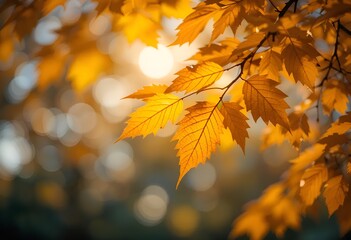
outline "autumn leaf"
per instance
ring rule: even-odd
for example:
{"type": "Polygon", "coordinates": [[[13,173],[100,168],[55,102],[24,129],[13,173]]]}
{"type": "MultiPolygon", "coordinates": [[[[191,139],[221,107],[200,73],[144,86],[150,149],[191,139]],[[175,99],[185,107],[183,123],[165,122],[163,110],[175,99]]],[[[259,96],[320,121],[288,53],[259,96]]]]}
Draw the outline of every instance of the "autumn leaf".
{"type": "Polygon", "coordinates": [[[246,106],[247,110],[251,110],[252,116],[256,122],[260,116],[267,125],[270,121],[273,125],[279,124],[289,130],[289,124],[287,116],[285,109],[289,107],[287,103],[283,100],[286,96],[283,92],[276,88],[277,82],[260,75],[254,75],[245,81],[243,88],[244,99],[246,106]]]}
{"type": "Polygon", "coordinates": [[[258,240],[263,239],[266,234],[267,234],[269,230],[269,226],[265,217],[262,213],[258,212],[250,213],[252,212],[247,212],[243,214],[236,220],[236,221],[233,229],[231,233],[231,236],[235,237],[247,233],[249,234],[251,240],[258,240]]]}
{"type": "Polygon", "coordinates": [[[348,94],[346,85],[341,82],[341,81],[335,79],[332,79],[328,80],[322,93],[322,97],[321,99],[323,107],[323,112],[328,115],[330,115],[333,110],[337,111],[341,114],[345,114],[346,111],[349,103],[348,94]]]}
{"type": "Polygon", "coordinates": [[[131,114],[126,126],[123,132],[117,141],[121,140],[128,137],[132,137],[133,138],[141,135],[145,137],[147,135],[153,133],[155,134],[159,129],[165,127],[168,121],[175,122],[181,113],[183,109],[183,100],[176,96],[171,94],[156,94],[148,99],[146,105],[139,108],[131,114]]]}
{"type": "Polygon", "coordinates": [[[212,5],[206,5],[198,6],[195,10],[197,11],[195,11],[186,17],[183,21],[178,27],[179,32],[178,32],[176,41],[171,44],[173,45],[177,45],[177,44],[181,45],[187,42],[192,43],[195,39],[204,29],[210,19],[214,17],[220,13],[221,12],[217,11],[219,9],[218,5],[214,4],[210,4],[212,5]]]}
{"type": "Polygon", "coordinates": [[[132,94],[129,95],[123,98],[145,99],[151,97],[157,94],[164,93],[167,88],[167,85],[153,85],[149,86],[145,86],[132,94]]]}
{"type": "Polygon", "coordinates": [[[177,184],[177,187],[184,176],[190,169],[195,167],[200,163],[204,163],[216,149],[217,144],[219,144],[220,136],[224,127],[223,124],[223,117],[218,109],[216,105],[211,104],[207,102],[200,102],[195,105],[187,109],[189,113],[179,122],[179,128],[173,138],[173,140],[177,140],[176,148],[179,150],[177,155],[181,158],[179,162],[180,168],[180,172],[177,184]]]}
{"type": "Polygon", "coordinates": [[[249,137],[248,136],[247,128],[249,128],[249,126],[246,121],[249,119],[244,115],[244,114],[239,111],[243,109],[238,103],[232,102],[224,102],[220,110],[224,118],[223,121],[224,127],[228,128],[230,130],[233,140],[234,140],[239,144],[243,151],[244,153],[245,151],[245,139],[249,137]]]}
{"type": "Polygon", "coordinates": [[[109,57],[99,51],[95,48],[91,48],[91,49],[83,51],[75,55],[74,59],[71,64],[68,71],[67,78],[72,81],[73,88],[78,92],[81,92],[86,89],[86,87],[93,83],[99,77],[103,70],[106,70],[110,63],[109,57]]]}
{"type": "Polygon", "coordinates": [[[230,26],[234,34],[235,34],[237,29],[241,23],[243,19],[243,15],[244,9],[238,4],[234,4],[223,10],[222,16],[214,23],[213,30],[211,38],[211,42],[219,37],[225,31],[226,27],[230,26]]]}
{"type": "Polygon", "coordinates": [[[314,89],[316,80],[318,76],[318,71],[315,63],[306,57],[306,55],[302,49],[296,44],[291,43],[286,46],[283,50],[281,54],[283,58],[284,65],[289,75],[293,75],[295,82],[299,81],[303,84],[307,86],[312,90],[314,89]]]}
{"type": "Polygon", "coordinates": [[[265,34],[263,33],[255,33],[251,34],[243,41],[239,44],[238,44],[237,48],[233,51],[232,55],[241,55],[244,51],[257,47],[258,45],[262,40],[265,36],[265,34]]]}
{"type": "Polygon", "coordinates": [[[209,86],[219,79],[222,75],[224,70],[221,66],[213,62],[205,62],[191,67],[187,67],[177,72],[178,77],[174,80],[172,84],[167,88],[166,93],[177,91],[186,91],[186,93],[199,90],[209,86]]]}
{"type": "Polygon", "coordinates": [[[349,190],[349,186],[344,182],[343,177],[342,175],[338,175],[328,180],[328,181],[325,185],[325,189],[323,195],[325,198],[326,203],[328,210],[329,216],[330,216],[344,203],[345,195],[348,191],[349,190]]]}
{"type": "Polygon", "coordinates": [[[303,152],[296,158],[290,161],[293,165],[291,168],[292,171],[298,171],[302,170],[315,161],[316,161],[321,157],[324,155],[325,145],[323,144],[316,144],[311,147],[307,149],[303,152]]]}
{"type": "Polygon", "coordinates": [[[261,75],[263,75],[267,74],[267,77],[275,81],[279,82],[279,71],[282,70],[282,59],[280,54],[270,49],[262,54],[261,60],[259,66],[259,71],[261,75]]]}
{"type": "Polygon", "coordinates": [[[304,173],[301,180],[300,185],[301,187],[300,192],[300,196],[304,203],[308,206],[312,205],[316,198],[320,195],[320,191],[323,183],[328,180],[328,170],[325,164],[317,164],[307,169],[304,173]]]}

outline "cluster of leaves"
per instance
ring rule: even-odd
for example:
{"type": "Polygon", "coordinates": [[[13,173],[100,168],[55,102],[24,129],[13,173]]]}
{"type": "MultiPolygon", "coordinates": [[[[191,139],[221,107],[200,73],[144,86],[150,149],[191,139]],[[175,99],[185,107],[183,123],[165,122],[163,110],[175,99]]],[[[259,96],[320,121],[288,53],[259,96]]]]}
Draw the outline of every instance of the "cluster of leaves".
{"type": "Polygon", "coordinates": [[[180,170],[177,186],[188,171],[207,160],[220,142],[220,134],[228,127],[234,140],[245,150],[245,140],[248,136],[247,112],[251,112],[252,117],[256,122],[260,117],[272,129],[265,137],[264,145],[268,146],[286,139],[299,150],[303,141],[310,141],[312,146],[291,162],[293,166],[285,173],[282,181],[268,188],[260,199],[249,205],[245,213],[237,219],[232,232],[233,236],[248,233],[252,239],[261,239],[271,230],[281,237],[287,228],[298,228],[303,214],[313,207],[318,197],[323,196],[330,215],[337,213],[342,235],[351,229],[350,218],[347,213],[351,206],[349,187],[351,177],[350,172],[350,136],[351,114],[347,113],[350,91],[351,60],[349,52],[351,45],[350,37],[351,1],[303,1],[291,0],[285,3],[281,1],[263,1],[234,0],[230,1],[205,1],[197,5],[194,12],[187,16],[179,26],[177,38],[173,44],[191,43],[202,32],[209,21],[213,20],[213,29],[210,42],[193,57],[198,63],[180,70],[177,77],[170,86],[149,86],[128,97],[141,99],[147,103],[134,112],[130,117],[120,139],[153,133],[164,127],[168,121],[175,123],[182,114],[184,100],[193,95],[211,91],[218,97],[216,101],[200,101],[186,109],[187,113],[178,123],[179,127],[173,138],[177,142],[180,170]],[[286,79],[304,85],[310,92],[310,96],[292,109],[284,99],[288,96],[276,86],[286,79]],[[313,141],[310,137],[310,122],[318,122],[321,114],[332,122],[323,134],[313,141]],[[214,87],[213,84],[220,79],[223,73],[236,67],[239,71],[225,87],[214,87]],[[229,27],[235,37],[240,25],[245,26],[245,39],[241,41],[233,36],[220,41],[215,41],[229,27]],[[312,119],[308,111],[317,110],[317,119],[312,119]],[[342,115],[337,121],[333,122],[334,113],[342,115]],[[228,100],[235,94],[235,101],[228,100]],[[180,98],[175,92],[183,93],[180,98]]]}
{"type": "MultiPolygon", "coordinates": [[[[130,41],[140,39],[154,47],[157,43],[157,34],[162,16],[186,17],[178,27],[179,32],[173,46],[193,42],[212,19],[213,29],[209,43],[191,58],[198,62],[179,71],[178,76],[169,86],[163,85],[146,86],[127,97],[143,100],[145,104],[132,113],[119,140],[130,137],[143,136],[155,133],[169,122],[180,125],[172,139],[177,142],[180,170],[177,186],[189,170],[206,161],[219,145],[222,133],[228,128],[233,139],[245,152],[245,142],[248,137],[248,113],[256,121],[261,118],[270,130],[264,137],[264,147],[280,143],[286,139],[302,153],[297,158],[292,160],[290,169],[284,174],[280,182],[269,187],[258,200],[248,205],[247,210],[235,221],[232,236],[247,234],[253,239],[262,239],[270,229],[280,237],[288,227],[297,229],[300,225],[301,216],[308,213],[318,206],[317,197],[323,197],[330,215],[336,214],[343,234],[351,229],[350,215],[351,201],[349,186],[351,182],[350,137],[351,115],[348,111],[350,93],[351,57],[350,53],[351,43],[351,0],[291,0],[287,1],[271,0],[225,0],[219,1],[209,0],[199,3],[191,12],[188,1],[168,1],[164,0],[132,1],[105,0],[96,2],[97,14],[105,13],[112,17],[114,30],[123,32],[130,41]],[[289,81],[293,84],[301,83],[311,94],[298,105],[291,108],[284,99],[288,96],[277,86],[284,81],[289,81]],[[226,71],[237,69],[237,72],[226,86],[220,87],[214,85],[226,71]],[[312,137],[310,125],[318,123],[321,117],[329,123],[321,127],[322,135],[312,137]],[[215,100],[205,100],[195,103],[191,102],[191,97],[203,93],[213,94],[215,100]],[[230,37],[223,40],[217,40],[226,31],[231,31],[237,37],[239,28],[244,29],[244,38],[230,37]],[[192,104],[183,115],[185,99],[192,104]],[[309,142],[310,147],[306,149],[302,142],[309,142]]],[[[58,31],[59,36],[54,44],[43,48],[34,54],[42,59],[39,64],[39,86],[45,87],[65,72],[78,91],[96,79],[101,72],[106,70],[110,60],[96,49],[96,37],[76,25],[67,25],[58,31]],[[69,46],[70,55],[64,49],[61,45],[69,46]]],[[[0,7],[0,11],[7,18],[0,30],[0,56],[2,60],[8,58],[16,41],[20,41],[27,36],[39,20],[65,1],[5,1],[0,7]]],[[[90,21],[90,13],[80,21],[90,21]]]]}

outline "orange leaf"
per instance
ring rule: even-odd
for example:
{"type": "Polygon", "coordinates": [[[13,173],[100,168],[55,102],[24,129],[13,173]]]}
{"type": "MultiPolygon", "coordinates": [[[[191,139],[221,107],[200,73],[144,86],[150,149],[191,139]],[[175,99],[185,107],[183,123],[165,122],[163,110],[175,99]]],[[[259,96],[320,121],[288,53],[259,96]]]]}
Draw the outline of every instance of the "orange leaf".
{"type": "Polygon", "coordinates": [[[219,9],[218,5],[214,4],[210,4],[212,5],[202,5],[197,7],[195,11],[186,17],[183,21],[177,28],[180,31],[177,33],[177,37],[176,41],[171,45],[175,45],[179,44],[181,45],[187,42],[191,43],[192,42],[193,42],[198,35],[203,31],[209,20],[217,14],[221,13],[217,11],[219,9]]]}
{"type": "Polygon", "coordinates": [[[177,73],[178,76],[168,88],[167,87],[166,93],[177,91],[186,91],[187,93],[192,91],[196,91],[211,85],[221,77],[223,73],[223,68],[219,65],[213,62],[205,62],[192,67],[187,67],[183,69],[177,73]]]}
{"type": "Polygon", "coordinates": [[[183,100],[176,96],[171,94],[156,94],[156,95],[148,99],[146,105],[141,107],[131,114],[126,126],[123,132],[117,141],[121,140],[128,137],[132,137],[133,138],[140,135],[145,136],[152,133],[156,133],[159,129],[164,127],[168,121],[175,122],[181,113],[183,109],[183,100]]]}
{"type": "Polygon", "coordinates": [[[237,29],[241,23],[243,19],[243,13],[244,9],[239,5],[238,4],[234,4],[225,9],[222,15],[214,24],[213,29],[214,29],[212,33],[211,40],[212,41],[218,38],[225,30],[229,25],[235,35],[237,29]]]}
{"type": "Polygon", "coordinates": [[[331,79],[327,81],[326,86],[322,93],[322,98],[323,112],[329,116],[334,109],[337,111],[341,114],[345,114],[346,111],[349,103],[348,94],[346,90],[348,88],[342,82],[334,79],[331,79]]]}
{"type": "Polygon", "coordinates": [[[323,195],[325,198],[326,204],[328,209],[329,215],[330,216],[342,205],[343,205],[345,197],[346,192],[348,192],[349,188],[349,187],[344,181],[342,175],[339,175],[329,179],[325,186],[325,189],[323,195]]]}
{"type": "Polygon", "coordinates": [[[233,102],[224,102],[220,111],[225,119],[223,121],[224,127],[228,128],[231,132],[232,137],[241,147],[244,152],[245,152],[245,138],[248,138],[248,134],[247,129],[249,126],[246,121],[248,118],[242,113],[239,111],[243,108],[237,103],[233,102]]]}
{"type": "Polygon", "coordinates": [[[177,187],[184,176],[190,169],[195,167],[200,163],[204,163],[210,156],[211,152],[215,152],[216,146],[220,140],[220,135],[224,127],[223,124],[223,117],[217,108],[217,105],[214,105],[207,102],[200,102],[195,105],[187,109],[189,112],[179,123],[179,128],[172,140],[178,140],[176,147],[178,150],[178,155],[180,158],[180,173],[177,184],[177,187]]]}
{"type": "Polygon", "coordinates": [[[300,191],[300,195],[303,201],[306,205],[307,206],[312,205],[315,200],[320,194],[320,190],[322,185],[328,178],[328,170],[325,164],[317,164],[306,170],[303,175],[301,181],[300,185],[301,187],[300,191]]]}
{"type": "Polygon", "coordinates": [[[263,53],[259,66],[259,71],[261,75],[267,74],[267,77],[273,80],[278,82],[279,80],[279,71],[282,70],[282,64],[281,55],[275,51],[271,49],[263,53]]]}
{"type": "Polygon", "coordinates": [[[298,171],[302,170],[308,166],[309,165],[321,158],[324,153],[325,147],[326,147],[325,144],[316,144],[314,145],[303,152],[296,158],[290,161],[293,165],[291,168],[292,171],[298,171]]]}
{"type": "Polygon", "coordinates": [[[287,103],[283,100],[286,96],[283,92],[276,88],[277,82],[260,75],[254,75],[245,81],[243,88],[244,99],[246,106],[247,110],[251,110],[252,116],[256,122],[260,116],[267,125],[269,121],[274,125],[279,124],[289,130],[289,124],[287,116],[285,109],[289,107],[287,103]]]}
{"type": "Polygon", "coordinates": [[[143,88],[138,90],[132,94],[129,95],[123,98],[145,99],[148,98],[160,93],[164,93],[167,88],[167,85],[153,85],[149,86],[144,86],[143,88]]]}
{"type": "Polygon", "coordinates": [[[306,57],[306,53],[296,44],[291,43],[287,45],[282,52],[281,56],[282,55],[284,59],[284,64],[286,69],[289,74],[293,76],[295,81],[299,81],[303,84],[307,86],[312,90],[314,89],[315,83],[318,76],[318,71],[315,63],[306,57]]]}

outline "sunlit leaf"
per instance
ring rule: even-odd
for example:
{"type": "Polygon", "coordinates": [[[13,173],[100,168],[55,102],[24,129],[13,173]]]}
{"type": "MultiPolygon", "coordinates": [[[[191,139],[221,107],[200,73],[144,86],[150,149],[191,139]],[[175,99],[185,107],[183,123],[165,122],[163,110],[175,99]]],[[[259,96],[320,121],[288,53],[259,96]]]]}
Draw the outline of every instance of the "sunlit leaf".
{"type": "Polygon", "coordinates": [[[317,164],[306,170],[303,175],[301,181],[300,186],[301,184],[300,194],[301,198],[307,206],[312,205],[316,198],[320,195],[320,191],[323,183],[328,180],[328,170],[325,164],[317,164]]]}
{"type": "Polygon", "coordinates": [[[145,136],[152,133],[156,133],[159,129],[165,127],[168,121],[175,123],[175,122],[181,113],[183,109],[183,100],[176,96],[171,94],[157,94],[148,99],[146,105],[139,108],[134,112],[130,115],[130,119],[127,121],[127,125],[118,140],[121,140],[128,137],[145,136]]]}
{"type": "Polygon", "coordinates": [[[343,177],[344,176],[340,175],[332,178],[328,180],[328,181],[325,185],[325,189],[323,195],[325,198],[326,204],[328,209],[329,215],[331,215],[344,203],[345,195],[348,191],[349,190],[349,186],[344,182],[343,177]]]}
{"type": "Polygon", "coordinates": [[[184,176],[190,169],[195,167],[200,163],[204,163],[210,156],[211,152],[215,151],[220,139],[220,135],[224,127],[223,124],[223,118],[216,105],[213,105],[207,102],[200,102],[195,105],[187,109],[189,113],[179,122],[179,128],[173,138],[173,140],[177,140],[176,148],[178,149],[178,155],[180,159],[179,163],[180,167],[180,172],[177,184],[177,187],[184,176]]]}
{"type": "Polygon", "coordinates": [[[167,88],[167,85],[153,85],[149,86],[145,86],[132,94],[129,95],[124,98],[127,98],[144,99],[151,97],[157,94],[164,93],[167,88]]]}
{"type": "Polygon", "coordinates": [[[224,126],[224,127],[229,128],[230,131],[233,139],[234,140],[238,143],[244,152],[245,152],[245,139],[249,137],[248,136],[247,128],[249,128],[249,126],[246,121],[249,119],[242,113],[239,111],[243,108],[240,105],[234,102],[224,102],[220,110],[224,118],[223,122],[224,126]]]}
{"type": "Polygon", "coordinates": [[[251,110],[252,116],[256,122],[260,116],[267,125],[270,121],[273,125],[279,124],[289,130],[289,125],[287,115],[285,109],[289,108],[288,104],[283,100],[286,96],[283,92],[276,88],[277,83],[270,79],[268,79],[264,76],[256,75],[246,80],[243,89],[243,93],[246,106],[247,110],[251,110]]]}
{"type": "Polygon", "coordinates": [[[178,76],[173,82],[166,90],[167,93],[175,91],[184,91],[189,92],[196,91],[211,85],[221,77],[223,73],[223,68],[219,65],[215,63],[211,62],[206,62],[193,66],[187,67],[176,73],[178,76]]]}

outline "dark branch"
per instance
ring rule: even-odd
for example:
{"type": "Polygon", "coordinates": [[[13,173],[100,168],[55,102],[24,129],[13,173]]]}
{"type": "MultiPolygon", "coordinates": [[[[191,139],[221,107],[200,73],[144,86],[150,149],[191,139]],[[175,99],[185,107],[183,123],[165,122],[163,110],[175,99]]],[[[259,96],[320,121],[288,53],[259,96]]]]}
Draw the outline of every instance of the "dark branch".
{"type": "Polygon", "coordinates": [[[280,12],[278,16],[278,19],[284,16],[285,14],[294,2],[295,4],[294,12],[296,11],[296,7],[298,0],[289,0],[285,5],[283,9],[280,12]]]}
{"type": "Polygon", "coordinates": [[[351,30],[345,27],[343,24],[339,23],[340,29],[344,31],[346,33],[351,36],[351,30]]]}

